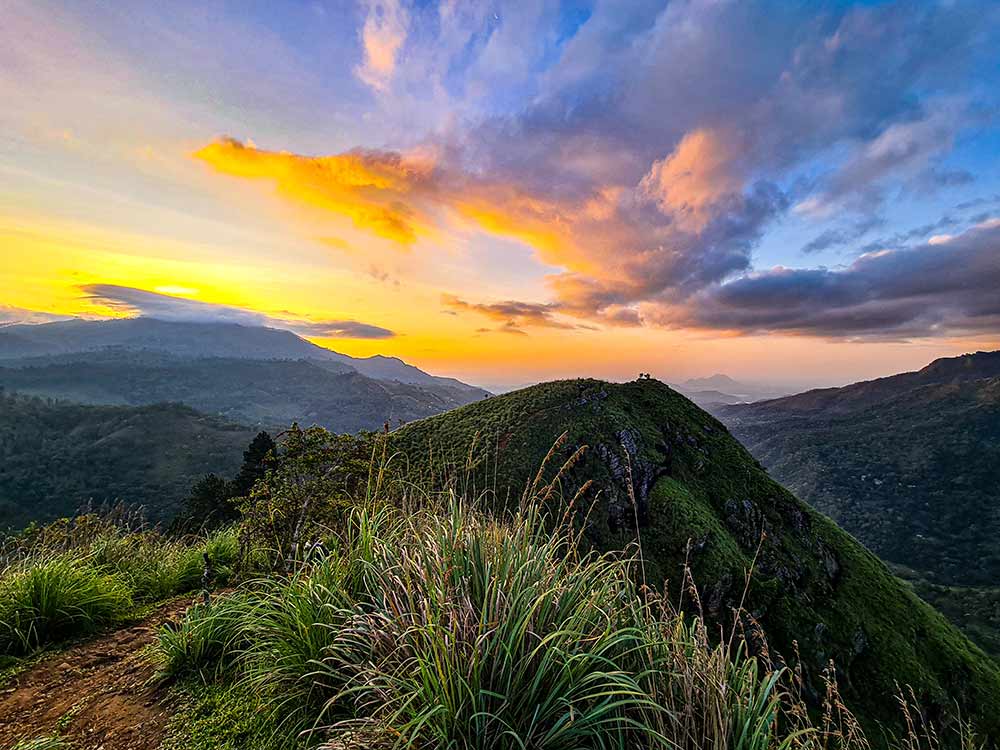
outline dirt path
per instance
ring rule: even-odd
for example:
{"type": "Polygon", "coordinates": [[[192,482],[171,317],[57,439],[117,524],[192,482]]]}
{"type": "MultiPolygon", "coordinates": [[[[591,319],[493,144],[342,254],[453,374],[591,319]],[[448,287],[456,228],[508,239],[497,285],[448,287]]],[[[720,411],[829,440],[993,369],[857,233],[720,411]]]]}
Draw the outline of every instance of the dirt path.
{"type": "Polygon", "coordinates": [[[156,750],[163,740],[169,715],[162,693],[151,684],[154,670],[143,651],[154,640],[156,628],[165,621],[178,618],[192,601],[186,598],[169,602],[141,622],[49,657],[0,688],[0,750],[7,750],[19,740],[58,734],[73,750],[156,750]]]}

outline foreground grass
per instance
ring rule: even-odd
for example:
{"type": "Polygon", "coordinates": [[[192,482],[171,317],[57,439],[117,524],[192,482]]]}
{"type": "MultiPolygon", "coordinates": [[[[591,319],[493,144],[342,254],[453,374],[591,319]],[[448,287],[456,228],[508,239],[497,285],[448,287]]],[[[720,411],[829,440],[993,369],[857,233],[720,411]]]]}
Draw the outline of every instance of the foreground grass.
{"type": "MultiPolygon", "coordinates": [[[[441,514],[426,510],[406,514],[389,507],[359,506],[326,541],[325,551],[286,575],[254,581],[206,606],[192,607],[181,626],[161,629],[157,651],[161,672],[184,685],[187,706],[175,724],[174,748],[245,747],[261,750],[307,747],[332,749],[398,747],[474,749],[541,748],[548,750],[654,748],[768,750],[870,747],[829,680],[824,710],[811,714],[798,696],[797,674],[768,663],[765,645],[736,628],[728,633],[710,634],[700,619],[680,616],[649,590],[636,591],[638,555],[582,555],[573,531],[548,528],[537,515],[523,513],[501,522],[457,504],[441,514]]],[[[909,737],[894,746],[911,750],[940,746],[915,720],[909,737]]],[[[961,727],[954,743],[975,747],[972,735],[961,727]]]]}
{"type": "Polygon", "coordinates": [[[36,537],[9,541],[0,561],[0,654],[8,659],[30,655],[50,645],[81,637],[137,616],[151,603],[195,589],[201,584],[205,554],[211,559],[220,579],[225,579],[238,550],[235,534],[225,530],[203,540],[172,540],[150,531],[134,532],[108,523],[80,519],[71,527],[51,529],[36,537]]]}

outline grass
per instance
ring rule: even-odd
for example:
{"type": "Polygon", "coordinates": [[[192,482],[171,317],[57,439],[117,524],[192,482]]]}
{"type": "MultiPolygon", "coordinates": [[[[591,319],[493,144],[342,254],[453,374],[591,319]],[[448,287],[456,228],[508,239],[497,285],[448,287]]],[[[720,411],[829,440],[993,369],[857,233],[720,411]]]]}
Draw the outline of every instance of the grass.
{"type": "Polygon", "coordinates": [[[13,745],[9,750],[69,750],[70,746],[66,741],[56,736],[48,736],[25,740],[20,740],[13,745]]]}
{"type": "Polygon", "coordinates": [[[73,528],[62,525],[39,532],[28,538],[8,540],[0,562],[0,656],[21,658],[49,645],[88,635],[136,615],[148,604],[201,586],[204,553],[209,555],[217,572],[216,582],[226,580],[238,549],[234,533],[222,531],[206,539],[171,540],[151,531],[133,531],[108,523],[96,523],[91,519],[80,519],[73,528]]]}
{"type": "Polygon", "coordinates": [[[174,703],[178,707],[167,728],[167,736],[161,746],[162,750],[271,750],[271,738],[275,731],[259,696],[242,684],[210,683],[191,681],[174,691],[174,703]]]}
{"type": "Polygon", "coordinates": [[[820,676],[830,660],[836,661],[847,703],[857,710],[870,734],[899,721],[895,683],[912,685],[930,711],[946,716],[958,706],[990,735],[1000,737],[1000,669],[893,575],[884,564],[847,534],[776,483],[719,422],[661,383],[650,381],[611,384],[589,379],[543,384],[493,398],[407,425],[390,436],[407,475],[429,474],[436,486],[451,487],[460,495],[475,496],[484,491],[491,507],[513,506],[557,437],[568,435],[552,464],[556,466],[583,445],[590,448],[562,483],[574,489],[591,480],[593,489],[578,504],[589,509],[584,540],[595,549],[609,552],[635,543],[640,529],[646,580],[657,586],[667,580],[675,602],[690,595],[681,571],[691,566],[707,619],[717,624],[742,603],[744,573],[759,549],[756,574],[742,604],[757,615],[775,654],[789,660],[799,651],[809,692],[822,692],[820,676]],[[631,504],[630,485],[639,501],[631,504]],[[640,523],[630,522],[636,510],[640,523]]]}
{"type": "Polygon", "coordinates": [[[119,619],[133,607],[131,593],[124,581],[114,576],[103,574],[86,564],[85,560],[74,555],[67,554],[34,561],[5,575],[0,586],[0,648],[6,653],[27,654],[47,644],[68,638],[88,634],[119,619]]]}
{"type": "MultiPolygon", "coordinates": [[[[459,750],[534,748],[550,750],[650,748],[759,750],[868,748],[860,728],[842,702],[829,674],[825,714],[812,714],[801,697],[801,674],[770,662],[765,644],[746,631],[713,632],[702,619],[677,614],[660,594],[635,588],[638,550],[615,554],[582,553],[571,526],[552,527],[539,512],[525,511],[500,519],[454,500],[446,509],[401,510],[376,503],[358,506],[328,541],[330,552],[287,575],[250,582],[206,607],[194,607],[180,627],[161,629],[156,652],[163,676],[179,679],[188,699],[175,727],[175,745],[192,749],[244,746],[266,750],[289,748],[452,748],[459,750]]],[[[899,750],[937,748],[915,729],[899,750]]]]}

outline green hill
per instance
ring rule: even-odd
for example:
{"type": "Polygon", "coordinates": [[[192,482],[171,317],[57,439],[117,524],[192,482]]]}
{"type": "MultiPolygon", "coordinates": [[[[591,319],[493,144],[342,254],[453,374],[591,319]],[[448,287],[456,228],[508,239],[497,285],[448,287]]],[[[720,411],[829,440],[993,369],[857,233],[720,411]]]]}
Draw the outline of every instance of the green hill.
{"type": "Polygon", "coordinates": [[[830,516],[886,560],[918,570],[929,579],[942,584],[987,585],[1000,581],[1000,505],[1000,376],[979,379],[911,384],[907,376],[875,396],[862,384],[819,396],[809,393],[767,402],[718,408],[718,415],[777,479],[794,490],[804,500],[830,516]],[[865,391],[868,397],[858,400],[857,392],[865,391]]]}
{"type": "Polygon", "coordinates": [[[208,472],[231,475],[239,468],[243,450],[257,431],[198,413],[185,405],[163,404],[144,407],[85,406],[0,393],[0,529],[23,526],[33,521],[43,522],[71,515],[90,502],[95,506],[120,501],[144,506],[151,520],[165,520],[174,514],[194,482],[208,472]]]}
{"type": "Polygon", "coordinates": [[[549,475],[581,445],[590,447],[564,478],[568,492],[593,479],[592,491],[576,507],[581,516],[596,496],[586,524],[586,538],[601,549],[616,549],[639,539],[645,560],[645,578],[655,588],[666,579],[677,596],[686,559],[690,563],[706,616],[722,623],[742,600],[746,571],[753,565],[754,573],[745,604],[766,630],[772,651],[791,661],[796,642],[809,690],[822,691],[821,671],[831,658],[838,665],[840,685],[848,701],[868,725],[896,720],[896,683],[911,684],[933,717],[950,711],[956,704],[990,736],[1000,736],[1000,669],[851,536],[777,484],[717,420],[657,380],[614,384],[591,380],[573,380],[540,385],[490,399],[407,425],[393,434],[393,449],[417,471],[433,472],[437,483],[485,489],[501,504],[515,502],[558,437],[566,431],[568,438],[549,465],[549,475]],[[630,501],[629,484],[634,487],[635,505],[630,501]]]}

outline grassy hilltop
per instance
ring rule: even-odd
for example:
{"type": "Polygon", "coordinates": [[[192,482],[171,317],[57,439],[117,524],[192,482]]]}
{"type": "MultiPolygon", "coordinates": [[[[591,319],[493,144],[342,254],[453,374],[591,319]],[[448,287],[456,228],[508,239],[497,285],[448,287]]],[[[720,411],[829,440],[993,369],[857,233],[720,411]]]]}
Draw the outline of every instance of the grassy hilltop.
{"type": "MultiPolygon", "coordinates": [[[[155,602],[203,584],[228,587],[187,608],[181,619],[149,619],[155,634],[141,660],[171,697],[169,714],[158,719],[163,750],[351,750],[408,747],[432,749],[663,750],[997,750],[1000,675],[997,666],[843,531],[771,480],[721,424],[660,382],[642,381],[618,385],[583,379],[540,385],[408,425],[392,433],[334,434],[318,427],[288,429],[263,461],[263,472],[246,497],[236,499],[233,526],[181,538],[89,516],[36,529],[0,544],[0,663],[16,680],[43,648],[68,648],[68,660],[84,656],[65,641],[124,623],[155,602]],[[687,564],[698,587],[684,583],[687,564]]],[[[0,745],[45,738],[75,745],[94,739],[77,715],[39,720],[31,708],[13,726],[0,720],[0,745]]],[[[15,684],[9,703],[33,706],[15,684]]],[[[66,694],[81,691],[71,676],[66,694]]]]}
{"type": "Polygon", "coordinates": [[[657,380],[614,384],[591,380],[573,380],[544,384],[496,397],[408,425],[393,434],[392,448],[407,457],[411,470],[433,474],[435,481],[474,491],[488,490],[498,503],[515,504],[556,439],[567,432],[567,440],[549,466],[551,472],[582,445],[590,446],[563,480],[569,496],[588,479],[595,483],[580,505],[596,502],[587,522],[586,537],[599,549],[613,549],[640,540],[647,582],[655,586],[669,580],[675,594],[680,588],[685,560],[689,561],[706,615],[722,622],[743,597],[746,570],[755,569],[745,605],[762,623],[772,648],[790,659],[795,641],[807,671],[806,682],[817,690],[819,672],[833,658],[848,702],[869,723],[894,719],[896,684],[910,684],[934,714],[958,704],[991,736],[1000,736],[1000,672],[992,661],[890,573],[884,564],[841,529],[776,483],[718,421],[657,380]]]}

